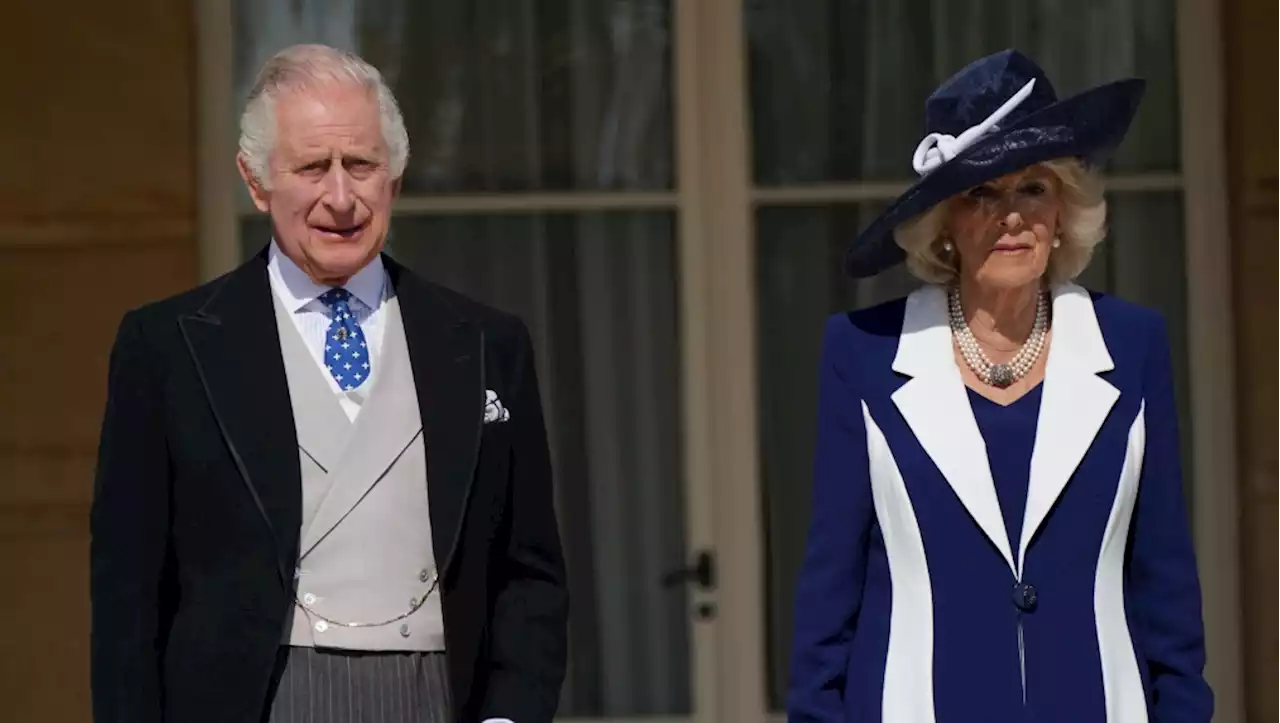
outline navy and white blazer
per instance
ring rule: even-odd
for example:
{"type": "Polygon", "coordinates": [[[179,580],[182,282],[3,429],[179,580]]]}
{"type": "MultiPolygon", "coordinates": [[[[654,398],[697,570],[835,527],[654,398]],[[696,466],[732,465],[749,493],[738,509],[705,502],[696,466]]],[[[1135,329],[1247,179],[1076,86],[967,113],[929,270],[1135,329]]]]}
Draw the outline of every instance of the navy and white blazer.
{"type": "Polygon", "coordinates": [[[1199,584],[1183,498],[1176,413],[1167,332],[1158,313],[1066,283],[1053,289],[1053,337],[1047,358],[1021,539],[1010,545],[988,462],[1002,450],[984,443],[953,353],[945,291],[929,285],[896,302],[828,319],[822,356],[812,521],[798,591],[788,711],[790,721],[922,723],[1098,723],[1208,723],[1214,699],[1202,675],[1205,658],[1199,584]]]}

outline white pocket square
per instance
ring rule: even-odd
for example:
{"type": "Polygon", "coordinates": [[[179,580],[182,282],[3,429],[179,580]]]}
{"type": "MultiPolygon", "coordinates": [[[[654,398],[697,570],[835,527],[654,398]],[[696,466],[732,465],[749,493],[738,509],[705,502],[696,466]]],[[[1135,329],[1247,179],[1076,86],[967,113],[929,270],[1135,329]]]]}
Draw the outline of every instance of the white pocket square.
{"type": "Polygon", "coordinates": [[[505,422],[509,420],[510,414],[508,410],[503,406],[496,393],[492,390],[486,390],[486,398],[484,410],[484,423],[505,422]]]}

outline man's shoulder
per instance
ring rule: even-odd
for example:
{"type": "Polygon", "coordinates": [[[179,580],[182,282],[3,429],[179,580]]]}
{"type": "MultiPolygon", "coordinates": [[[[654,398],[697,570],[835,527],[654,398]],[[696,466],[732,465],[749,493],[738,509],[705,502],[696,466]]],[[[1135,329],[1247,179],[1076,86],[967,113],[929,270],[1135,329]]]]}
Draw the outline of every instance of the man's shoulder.
{"type": "MultiPolygon", "coordinates": [[[[389,261],[386,266],[389,273],[416,286],[419,293],[412,296],[420,302],[438,304],[459,321],[474,324],[483,329],[487,340],[502,345],[519,342],[529,336],[524,321],[517,315],[497,308],[457,290],[428,278],[394,261],[389,261]]],[[[255,264],[261,265],[261,259],[253,258],[238,267],[204,283],[177,293],[134,307],[126,313],[126,321],[148,332],[170,329],[176,331],[178,321],[184,317],[198,315],[211,306],[211,302],[230,287],[232,295],[243,293],[247,274],[265,273],[265,269],[253,268],[255,264]]]]}
{"type": "Polygon", "coordinates": [[[168,296],[148,302],[132,310],[142,317],[171,317],[197,313],[217,292],[225,283],[229,275],[235,272],[229,272],[222,276],[168,296]]]}
{"type": "Polygon", "coordinates": [[[471,296],[438,282],[419,276],[419,282],[432,292],[436,297],[462,319],[480,324],[485,327],[496,326],[501,327],[521,323],[520,318],[516,315],[485,303],[471,296]]]}
{"type": "Polygon", "coordinates": [[[396,293],[400,303],[429,303],[445,313],[445,317],[480,330],[484,335],[485,347],[498,358],[515,358],[530,351],[532,340],[524,320],[520,316],[491,305],[430,278],[390,259],[387,263],[387,270],[392,278],[392,283],[403,290],[403,284],[411,284],[414,291],[410,294],[396,293]]]}
{"type": "Polygon", "coordinates": [[[216,278],[179,292],[141,304],[128,310],[122,323],[134,325],[150,335],[169,329],[176,331],[178,322],[181,318],[199,313],[227,282],[234,275],[242,271],[245,267],[241,266],[216,278]]]}
{"type": "MultiPolygon", "coordinates": [[[[524,321],[517,315],[497,308],[473,297],[429,278],[391,260],[386,266],[395,283],[398,277],[400,283],[407,281],[417,287],[418,293],[413,296],[420,301],[428,300],[432,303],[440,304],[449,314],[460,322],[474,324],[484,331],[487,340],[491,342],[517,342],[528,335],[524,321]]],[[[404,295],[399,298],[404,304],[404,295]]]]}

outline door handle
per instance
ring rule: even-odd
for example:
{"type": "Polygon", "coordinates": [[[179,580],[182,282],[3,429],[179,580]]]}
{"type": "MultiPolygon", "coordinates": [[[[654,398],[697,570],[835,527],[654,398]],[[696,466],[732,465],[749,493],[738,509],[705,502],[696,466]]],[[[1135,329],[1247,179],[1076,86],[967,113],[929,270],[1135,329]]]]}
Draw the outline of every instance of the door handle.
{"type": "Polygon", "coordinates": [[[715,588],[716,582],[716,575],[714,554],[706,549],[697,553],[691,565],[667,571],[661,578],[661,584],[665,587],[669,588],[684,584],[694,583],[702,590],[711,590],[715,588]]]}

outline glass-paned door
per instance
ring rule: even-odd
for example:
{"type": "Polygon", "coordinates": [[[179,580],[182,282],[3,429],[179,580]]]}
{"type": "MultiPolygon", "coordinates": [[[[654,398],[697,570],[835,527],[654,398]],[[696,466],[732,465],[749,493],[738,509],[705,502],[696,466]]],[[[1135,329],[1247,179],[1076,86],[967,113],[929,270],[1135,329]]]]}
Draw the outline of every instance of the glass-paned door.
{"type": "Polygon", "coordinates": [[[1044,66],[1060,98],[1121,76],[1138,75],[1148,79],[1146,98],[1126,142],[1110,167],[1109,234],[1081,281],[1086,286],[1160,309],[1170,321],[1184,438],[1191,434],[1187,405],[1186,298],[1174,4],[1156,0],[1110,0],[1106,2],[905,0],[897,2],[846,2],[842,0],[752,0],[746,8],[755,233],[760,470],[765,549],[768,702],[775,711],[784,707],[794,609],[792,598],[808,526],[820,333],[826,315],[902,296],[918,284],[901,268],[855,283],[841,276],[841,257],[846,246],[887,202],[914,180],[910,156],[922,136],[924,99],[940,82],[977,57],[1014,46],[1044,66]]]}
{"type": "MultiPolygon", "coordinates": [[[[234,0],[235,95],[241,103],[259,66],[276,51],[295,42],[319,42],[354,50],[382,70],[402,106],[412,150],[388,245],[392,257],[433,280],[525,319],[533,338],[555,472],[556,495],[572,598],[569,671],[561,699],[560,718],[691,720],[700,710],[694,665],[699,626],[715,625],[695,570],[686,570],[710,533],[688,511],[691,492],[683,431],[686,425],[681,260],[681,200],[676,181],[672,5],[665,0],[618,0],[604,4],[572,0],[432,1],[404,0],[234,0]]],[[[255,253],[271,238],[269,222],[242,203],[238,238],[243,255],[255,253]]]]}

